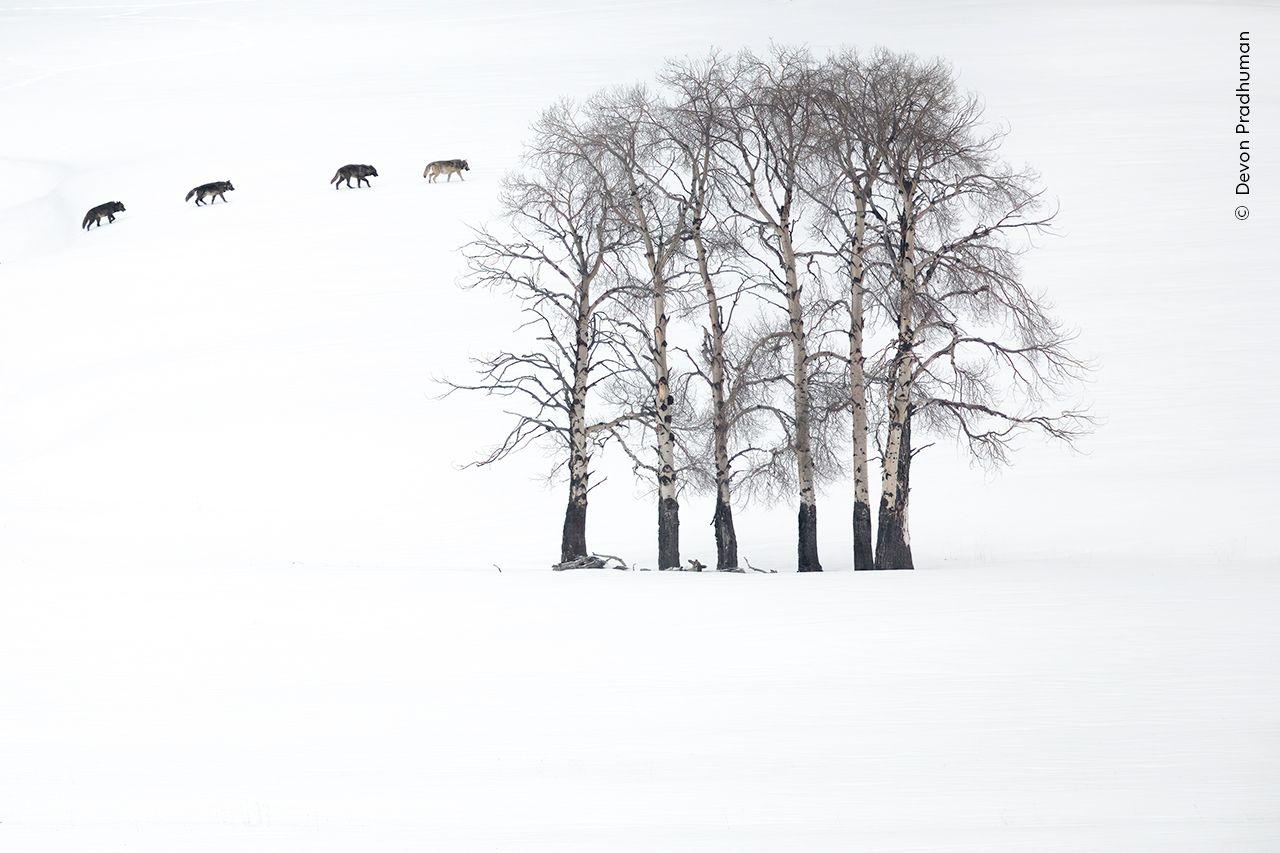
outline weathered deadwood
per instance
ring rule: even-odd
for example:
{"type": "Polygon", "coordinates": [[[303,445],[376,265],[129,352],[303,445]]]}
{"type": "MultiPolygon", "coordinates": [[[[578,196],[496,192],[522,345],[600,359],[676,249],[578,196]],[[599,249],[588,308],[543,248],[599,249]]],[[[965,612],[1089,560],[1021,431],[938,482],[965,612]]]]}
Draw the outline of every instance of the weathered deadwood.
{"type": "Polygon", "coordinates": [[[560,571],[582,569],[611,569],[628,571],[632,569],[620,558],[612,555],[594,554],[579,557],[552,565],[553,571],[560,571]],[[618,565],[610,565],[610,561],[614,561],[618,565]]]}
{"type": "Polygon", "coordinates": [[[685,566],[674,565],[666,568],[660,568],[659,571],[682,572],[701,572],[706,568],[705,564],[691,558],[687,567],[685,566]]]}

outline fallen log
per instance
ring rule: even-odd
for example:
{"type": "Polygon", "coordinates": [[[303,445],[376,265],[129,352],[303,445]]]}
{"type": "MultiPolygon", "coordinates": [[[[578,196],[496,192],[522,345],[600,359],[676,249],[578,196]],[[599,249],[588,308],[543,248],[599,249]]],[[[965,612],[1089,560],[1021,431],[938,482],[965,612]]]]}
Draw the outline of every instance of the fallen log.
{"type": "Polygon", "coordinates": [[[585,569],[600,569],[631,570],[620,558],[611,555],[593,554],[578,557],[552,565],[553,571],[559,571],[585,569]],[[618,565],[610,565],[610,561],[614,561],[618,565]]]}

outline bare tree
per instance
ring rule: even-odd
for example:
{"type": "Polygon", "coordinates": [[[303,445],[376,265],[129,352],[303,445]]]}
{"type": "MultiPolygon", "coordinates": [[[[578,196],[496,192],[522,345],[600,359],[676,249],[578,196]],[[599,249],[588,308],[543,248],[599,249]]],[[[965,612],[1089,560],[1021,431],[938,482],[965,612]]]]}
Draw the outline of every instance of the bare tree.
{"type": "Polygon", "coordinates": [[[648,417],[644,411],[611,411],[603,420],[589,418],[588,407],[596,393],[630,367],[621,356],[624,335],[601,308],[625,289],[615,270],[618,254],[625,249],[629,231],[617,217],[608,189],[591,166],[564,150],[559,133],[571,108],[563,104],[547,111],[535,126],[533,143],[526,156],[527,171],[505,179],[501,195],[505,226],[501,233],[480,229],[465,251],[469,266],[465,286],[494,288],[513,295],[528,319],[520,328],[532,337],[529,348],[475,360],[478,378],[472,383],[447,382],[451,390],[475,391],[512,401],[506,412],[515,422],[503,440],[473,464],[488,466],[535,442],[548,441],[557,452],[556,470],[567,471],[569,491],[561,540],[561,562],[587,555],[586,527],[592,452],[624,425],[648,417]]]}
{"type": "Polygon", "coordinates": [[[874,568],[868,460],[868,399],[865,344],[870,305],[867,296],[869,253],[879,238],[868,230],[869,207],[875,203],[874,194],[881,176],[882,154],[877,142],[881,129],[876,120],[873,93],[880,85],[887,65],[877,59],[865,65],[855,53],[845,50],[828,58],[822,67],[814,104],[818,115],[815,175],[805,188],[820,213],[818,230],[842,269],[845,286],[844,303],[847,310],[848,355],[847,360],[854,496],[852,520],[854,564],[855,571],[874,568]]]}
{"type": "Polygon", "coordinates": [[[1002,462],[1014,436],[1031,428],[1070,443],[1087,425],[1087,417],[1076,410],[1045,414],[1034,406],[1059,393],[1086,368],[1068,349],[1071,337],[1022,281],[1017,260],[1030,236],[1050,225],[1035,173],[1010,169],[997,156],[1004,132],[985,128],[979,99],[959,92],[949,65],[884,53],[870,108],[878,125],[877,146],[884,165],[882,202],[871,209],[881,217],[882,248],[892,269],[892,287],[884,305],[897,332],[883,364],[887,404],[875,568],[913,568],[907,517],[912,423],[962,434],[977,459],[1002,462]]]}
{"type": "Polygon", "coordinates": [[[531,347],[478,361],[480,381],[450,386],[516,399],[515,426],[479,464],[488,464],[543,438],[556,448],[570,484],[561,559],[586,555],[585,528],[592,452],[614,437],[658,494],[658,568],[679,566],[680,487],[687,482],[714,491],[717,568],[738,568],[733,502],[754,495],[798,494],[797,559],[799,571],[821,571],[817,540],[817,486],[839,470],[852,470],[854,568],[912,568],[908,510],[912,461],[934,435],[953,436],[982,464],[1004,463],[1018,435],[1032,430],[1070,443],[1090,425],[1084,412],[1052,408],[1088,367],[1070,352],[1072,336],[1022,279],[1019,257],[1051,222],[1036,173],[1009,168],[998,156],[1004,133],[986,127],[978,99],[959,91],[949,65],[881,50],[864,57],[843,50],[819,64],[805,50],[776,48],[762,58],[750,52],[668,64],[660,79],[670,101],[641,87],[605,91],[581,107],[561,103],[536,124],[526,175],[507,180],[503,195],[507,227],[501,235],[482,230],[467,250],[471,284],[513,293],[527,313],[531,347]],[[873,549],[869,461],[874,446],[881,465],[878,522],[873,549]],[[697,318],[701,342],[682,345],[681,318],[697,318]]]}
{"type": "Polygon", "coordinates": [[[730,188],[725,194],[726,204],[753,236],[764,281],[777,293],[787,317],[787,329],[767,333],[768,340],[785,340],[790,348],[789,383],[792,403],[784,425],[795,462],[795,477],[799,495],[797,551],[799,571],[822,571],[817,546],[816,468],[813,439],[812,360],[807,329],[806,283],[800,268],[804,253],[798,246],[800,208],[807,161],[813,154],[816,113],[813,103],[818,73],[810,56],[804,50],[776,49],[765,59],[744,51],[736,58],[727,87],[730,102],[717,119],[717,165],[730,188]]]}
{"type": "Polygon", "coordinates": [[[658,568],[680,567],[678,479],[675,419],[676,403],[668,337],[672,292],[679,280],[673,265],[689,233],[691,204],[678,153],[667,145],[662,123],[664,107],[642,86],[601,92],[588,103],[586,125],[568,129],[582,144],[582,150],[599,171],[601,179],[612,186],[608,197],[613,201],[618,219],[634,235],[639,258],[631,270],[650,317],[642,332],[645,374],[649,383],[656,464],[650,465],[633,453],[637,469],[647,471],[655,478],[658,503],[658,568]]]}
{"type": "Polygon", "coordinates": [[[723,58],[714,53],[704,62],[669,63],[661,80],[675,92],[675,102],[663,112],[662,137],[665,146],[675,155],[676,173],[682,176],[690,224],[685,254],[691,254],[697,281],[701,286],[705,311],[698,374],[705,382],[711,398],[706,433],[710,438],[711,483],[715,496],[713,521],[718,570],[736,569],[739,565],[737,536],[733,518],[733,470],[730,441],[735,417],[730,402],[729,373],[726,355],[726,337],[740,287],[733,292],[729,315],[725,313],[713,252],[731,247],[735,241],[719,239],[724,225],[717,218],[718,191],[715,150],[717,130],[728,102],[723,58]]]}

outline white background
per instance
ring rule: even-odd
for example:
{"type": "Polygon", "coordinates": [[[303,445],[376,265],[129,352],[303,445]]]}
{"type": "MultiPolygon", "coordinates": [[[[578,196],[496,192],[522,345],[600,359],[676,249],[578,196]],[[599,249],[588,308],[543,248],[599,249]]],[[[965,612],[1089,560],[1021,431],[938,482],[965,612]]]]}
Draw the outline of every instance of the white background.
{"type": "MultiPolygon", "coordinates": [[[[492,473],[455,470],[505,431],[495,407],[436,399],[435,376],[464,374],[464,357],[501,346],[512,322],[501,306],[455,286],[466,225],[490,220],[498,177],[516,163],[529,121],[555,98],[651,77],[664,57],[778,42],[889,47],[951,58],[964,85],[984,94],[990,119],[1009,124],[1008,159],[1037,166],[1061,207],[1060,232],[1027,260],[1027,277],[1081,333],[1079,351],[1099,366],[1084,399],[1102,423],[1077,455],[1031,438],[1008,472],[974,470],[949,441],[926,451],[913,475],[913,537],[921,563],[1043,557],[1142,560],[1188,555],[1213,561],[1274,556],[1269,520],[1280,496],[1280,445],[1270,427],[1279,369],[1271,346],[1270,309],[1277,303],[1266,243],[1275,223],[1267,164],[1269,52],[1258,48],[1253,218],[1234,219],[1236,33],[1275,21],[1273,4],[896,4],[892,9],[846,3],[568,3],[537,11],[524,4],[310,3],[13,3],[0,10],[0,183],[0,554],[20,565],[217,565],[231,563],[443,567],[535,562],[556,554],[565,488],[536,481],[547,462],[535,454],[492,473]],[[383,174],[371,193],[336,193],[324,182],[345,162],[373,162],[383,174]],[[465,186],[430,187],[419,177],[425,160],[457,156],[473,164],[465,186]],[[195,210],[181,201],[190,186],[227,177],[238,187],[226,209],[195,210]],[[113,226],[86,235],[77,228],[86,208],[111,198],[130,208],[113,226]]],[[[592,497],[591,547],[652,563],[654,499],[619,469],[592,497]]],[[[743,515],[742,551],[754,564],[793,565],[794,507],[789,504],[743,515]]],[[[819,504],[824,562],[832,569],[850,565],[849,487],[836,483],[819,504]]],[[[684,498],[683,552],[711,561],[711,503],[705,495],[684,498]]]]}
{"type": "MultiPolygon", "coordinates": [[[[1280,837],[1276,506],[1280,506],[1274,263],[1280,153],[1275,127],[1275,3],[561,2],[546,9],[522,3],[0,1],[0,849],[14,853],[419,850],[1275,850],[1280,837]],[[517,163],[527,124],[552,99],[651,77],[665,57],[747,45],[762,50],[769,42],[873,46],[944,55],[1010,131],[1006,156],[1036,165],[1061,208],[1060,231],[1027,260],[1027,279],[1047,292],[1098,369],[1085,395],[1101,425],[1078,454],[1029,440],[1006,473],[976,471],[944,441],[913,468],[912,533],[921,572],[819,576],[553,573],[565,491],[537,481],[547,462],[535,454],[493,471],[457,470],[505,429],[483,402],[437,399],[435,380],[503,342],[514,320],[503,302],[455,286],[468,225],[492,218],[498,177],[517,163]],[[1254,31],[1256,170],[1248,222],[1234,219],[1237,32],[1254,31]],[[326,180],[348,161],[378,166],[373,190],[334,192],[326,180]],[[193,185],[231,178],[230,204],[195,208],[181,200],[193,185]],[[425,184],[425,160],[469,158],[466,183],[425,184]],[[83,211],[112,198],[129,207],[112,226],[81,232],[83,211]]],[[[592,495],[589,543],[652,564],[655,505],[621,468],[592,495]]],[[[795,508],[758,506],[739,515],[742,552],[754,565],[793,566],[795,508]]],[[[824,564],[849,568],[849,487],[834,483],[819,504],[824,564]]],[[[683,500],[683,554],[712,562],[711,501],[691,494],[683,500]]]]}

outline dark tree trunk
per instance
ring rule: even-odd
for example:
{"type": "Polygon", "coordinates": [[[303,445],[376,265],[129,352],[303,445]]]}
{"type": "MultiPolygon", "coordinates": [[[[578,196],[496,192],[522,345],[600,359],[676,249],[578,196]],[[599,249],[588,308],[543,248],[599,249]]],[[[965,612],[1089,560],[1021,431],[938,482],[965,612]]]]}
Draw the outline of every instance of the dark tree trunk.
{"type": "Polygon", "coordinates": [[[561,562],[587,555],[586,534],[587,503],[585,495],[585,487],[576,488],[577,484],[571,483],[569,501],[566,508],[562,535],[561,554],[561,562]]]}
{"type": "Polygon", "coordinates": [[[736,535],[731,506],[718,497],[713,522],[717,552],[717,570],[721,571],[739,568],[736,535]]]}
{"type": "Polygon", "coordinates": [[[664,498],[659,500],[658,507],[658,543],[659,547],[658,566],[660,570],[680,567],[679,540],[679,508],[678,501],[673,498],[664,498]]]}
{"type": "Polygon", "coordinates": [[[865,501],[855,500],[853,515],[854,570],[870,570],[875,568],[873,554],[872,529],[872,516],[869,504],[865,501]]]}
{"type": "Polygon", "coordinates": [[[816,504],[808,504],[802,501],[800,505],[798,516],[798,572],[820,572],[822,569],[818,555],[817,538],[817,517],[816,504]]]}
{"type": "Polygon", "coordinates": [[[914,569],[908,527],[909,475],[911,460],[911,409],[909,408],[903,425],[899,461],[899,486],[897,500],[890,505],[883,499],[880,503],[875,568],[879,570],[904,569],[914,569]]]}

